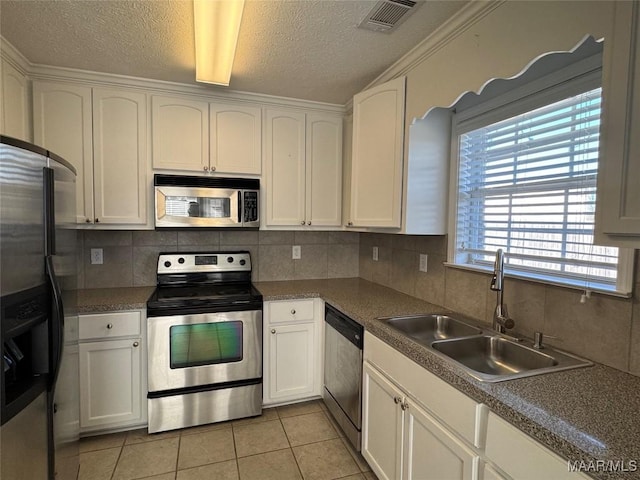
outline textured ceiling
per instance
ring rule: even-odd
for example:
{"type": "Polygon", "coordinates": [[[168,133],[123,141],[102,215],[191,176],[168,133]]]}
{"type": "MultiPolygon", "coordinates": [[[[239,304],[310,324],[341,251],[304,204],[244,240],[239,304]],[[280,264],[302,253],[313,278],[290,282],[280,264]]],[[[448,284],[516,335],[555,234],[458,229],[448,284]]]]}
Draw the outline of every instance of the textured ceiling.
{"type": "MultiPolygon", "coordinates": [[[[355,28],[376,2],[367,0],[246,0],[230,89],[343,104],[468,2],[449,0],[423,2],[408,19],[389,35],[355,28]]],[[[195,83],[193,9],[191,0],[34,0],[0,0],[0,33],[33,63],[89,70],[186,83],[195,83]]]]}

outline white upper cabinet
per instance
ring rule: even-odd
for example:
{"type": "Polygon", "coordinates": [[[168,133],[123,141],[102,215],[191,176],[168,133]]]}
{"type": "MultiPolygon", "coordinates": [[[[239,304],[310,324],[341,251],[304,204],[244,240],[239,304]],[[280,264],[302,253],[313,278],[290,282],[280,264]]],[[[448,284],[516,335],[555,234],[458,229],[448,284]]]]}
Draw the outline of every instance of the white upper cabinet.
{"type": "Polygon", "coordinates": [[[145,94],[123,89],[93,88],[61,83],[33,81],[34,109],[34,135],[35,143],[61,156],[75,167],[77,173],[76,192],[77,222],[85,224],[146,224],[147,119],[145,94]]]}
{"type": "Polygon", "coordinates": [[[334,115],[313,114],[267,109],[265,116],[266,122],[265,137],[266,211],[266,226],[339,226],[341,222],[342,118],[334,115]]]}
{"type": "Polygon", "coordinates": [[[31,141],[28,82],[27,78],[9,63],[3,59],[1,63],[2,76],[1,81],[0,104],[0,132],[5,135],[25,141],[31,141]]]}
{"type": "Polygon", "coordinates": [[[152,109],[153,167],[159,169],[240,174],[261,174],[261,111],[259,107],[230,104],[210,103],[206,101],[179,97],[152,96],[152,109]]]}
{"type": "Polygon", "coordinates": [[[210,144],[209,149],[209,165],[211,170],[221,173],[261,174],[261,109],[257,107],[232,105],[232,104],[213,104],[209,105],[210,144]]]}
{"type": "Polygon", "coordinates": [[[347,226],[368,227],[400,228],[401,222],[405,97],[405,78],[401,77],[355,95],[353,102],[353,147],[351,163],[351,179],[350,218],[346,219],[347,226]]]}
{"type": "Polygon", "coordinates": [[[153,167],[157,169],[168,169],[197,171],[201,172],[209,170],[209,114],[207,102],[175,97],[152,96],[152,149],[153,167]]]}
{"type": "Polygon", "coordinates": [[[604,47],[603,91],[603,108],[598,175],[598,192],[596,208],[596,243],[640,248],[640,190],[637,185],[640,174],[640,108],[640,26],[640,4],[636,2],[615,2],[615,22],[612,38],[605,38],[604,47]]]}
{"type": "Polygon", "coordinates": [[[92,95],[91,88],[77,85],[42,81],[33,81],[33,105],[34,143],[55,153],[71,163],[77,171],[76,190],[77,223],[90,223],[94,221],[93,202],[93,147],[92,124],[92,95]]]}
{"type": "Polygon", "coordinates": [[[306,210],[305,217],[309,225],[320,226],[339,226],[341,222],[342,180],[342,119],[338,117],[318,114],[309,114],[306,119],[307,123],[306,128],[306,210]]]}
{"type": "Polygon", "coordinates": [[[111,89],[95,88],[93,92],[94,170],[94,190],[96,223],[144,224],[147,218],[146,205],[147,139],[146,95],[138,92],[127,92],[111,89]]]}

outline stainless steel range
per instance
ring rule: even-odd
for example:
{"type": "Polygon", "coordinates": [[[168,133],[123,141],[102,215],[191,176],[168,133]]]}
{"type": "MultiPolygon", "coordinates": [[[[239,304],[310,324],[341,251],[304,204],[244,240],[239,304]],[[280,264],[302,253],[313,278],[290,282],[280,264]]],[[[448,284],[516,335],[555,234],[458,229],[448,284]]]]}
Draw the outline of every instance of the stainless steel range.
{"type": "Polygon", "coordinates": [[[209,252],[205,253],[164,253],[159,255],[157,274],[157,289],[147,303],[148,329],[148,432],[152,433],[261,414],[262,394],[262,295],[251,285],[251,262],[249,252],[209,252]]]}

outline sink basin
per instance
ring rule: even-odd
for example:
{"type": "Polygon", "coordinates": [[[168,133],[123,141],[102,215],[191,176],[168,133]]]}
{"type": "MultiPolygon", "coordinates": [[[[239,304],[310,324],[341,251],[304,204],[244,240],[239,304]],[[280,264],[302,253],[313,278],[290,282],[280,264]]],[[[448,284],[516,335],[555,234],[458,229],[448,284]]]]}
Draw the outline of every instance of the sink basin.
{"type": "Polygon", "coordinates": [[[394,317],[382,319],[387,325],[428,346],[434,341],[448,339],[479,335],[483,332],[479,329],[446,315],[432,314],[426,315],[419,315],[398,317],[394,317]]]}
{"type": "Polygon", "coordinates": [[[498,335],[483,335],[473,337],[433,342],[431,348],[437,352],[458,363],[470,374],[479,380],[491,382],[501,381],[591,365],[592,363],[566,353],[557,351],[547,347],[543,350],[537,350],[498,335]]]}

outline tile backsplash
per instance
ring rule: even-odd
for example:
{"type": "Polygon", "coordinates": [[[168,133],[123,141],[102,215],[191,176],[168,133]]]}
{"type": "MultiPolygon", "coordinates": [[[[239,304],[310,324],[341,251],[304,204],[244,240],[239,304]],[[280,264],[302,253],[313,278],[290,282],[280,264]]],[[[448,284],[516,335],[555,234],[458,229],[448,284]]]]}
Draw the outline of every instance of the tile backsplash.
{"type": "Polygon", "coordinates": [[[86,230],[78,233],[79,288],[127,287],[132,286],[152,286],[156,284],[157,257],[160,252],[184,251],[214,251],[248,250],[252,255],[253,281],[357,277],[359,273],[359,234],[351,232],[254,231],[109,231],[86,230]],[[103,265],[92,265],[90,261],[91,248],[103,248],[103,265]],[[292,260],[292,245],[301,245],[301,260],[292,260]]]}
{"type": "MultiPolygon", "coordinates": [[[[515,331],[517,335],[531,338],[534,331],[543,331],[549,344],[640,377],[640,262],[636,258],[634,296],[630,300],[604,295],[594,294],[584,303],[580,303],[581,291],[509,278],[505,279],[504,300],[508,307],[509,314],[516,322],[515,331]]],[[[408,236],[385,234],[361,233],[360,238],[360,277],[422,299],[460,312],[490,325],[496,302],[496,293],[489,288],[491,278],[489,274],[472,272],[443,266],[447,253],[447,236],[408,236]],[[420,253],[429,255],[427,273],[418,271],[420,253]],[[378,261],[372,260],[372,248],[378,246],[378,261]]]]}

